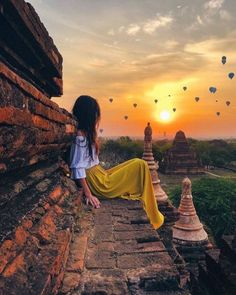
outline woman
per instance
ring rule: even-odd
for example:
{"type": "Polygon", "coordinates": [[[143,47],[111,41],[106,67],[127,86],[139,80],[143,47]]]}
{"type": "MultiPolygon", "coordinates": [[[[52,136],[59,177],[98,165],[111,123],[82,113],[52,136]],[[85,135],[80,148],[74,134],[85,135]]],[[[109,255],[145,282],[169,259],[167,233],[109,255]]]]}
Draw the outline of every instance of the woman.
{"type": "Polygon", "coordinates": [[[126,161],[110,169],[106,170],[100,166],[98,157],[99,149],[97,139],[97,130],[101,115],[99,105],[95,99],[89,96],[80,96],[75,102],[72,111],[73,115],[78,119],[78,126],[77,135],[71,147],[70,154],[71,179],[78,179],[83,189],[87,206],[89,203],[94,207],[98,209],[101,205],[99,200],[96,196],[111,198],[119,197],[132,200],[140,200],[154,229],[158,229],[164,222],[164,217],[158,209],[151,178],[149,168],[146,161],[136,158],[126,161]]]}

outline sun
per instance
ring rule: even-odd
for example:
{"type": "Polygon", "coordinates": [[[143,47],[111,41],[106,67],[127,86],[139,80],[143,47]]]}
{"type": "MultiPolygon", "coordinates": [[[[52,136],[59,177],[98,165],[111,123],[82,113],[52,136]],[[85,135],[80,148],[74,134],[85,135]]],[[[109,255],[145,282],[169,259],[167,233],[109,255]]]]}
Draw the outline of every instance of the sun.
{"type": "Polygon", "coordinates": [[[162,111],[161,111],[160,115],[160,119],[165,122],[168,122],[170,119],[170,112],[165,110],[164,110],[162,111]]]}

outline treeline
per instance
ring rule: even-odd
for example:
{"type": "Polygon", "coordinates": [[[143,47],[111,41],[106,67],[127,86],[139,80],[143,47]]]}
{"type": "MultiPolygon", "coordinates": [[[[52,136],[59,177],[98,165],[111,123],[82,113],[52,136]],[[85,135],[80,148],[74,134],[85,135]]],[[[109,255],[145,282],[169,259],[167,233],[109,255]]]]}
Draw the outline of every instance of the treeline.
{"type": "MultiPolygon", "coordinates": [[[[196,152],[198,157],[202,162],[203,165],[207,167],[211,166],[218,167],[226,167],[231,168],[236,170],[236,140],[232,141],[218,140],[199,140],[188,138],[190,149],[196,152]]],[[[117,164],[123,161],[130,159],[134,157],[142,157],[144,141],[142,140],[134,140],[127,136],[122,136],[115,140],[111,139],[106,140],[102,140],[101,145],[101,156],[102,161],[111,165],[117,164]]],[[[162,140],[158,141],[153,141],[153,152],[155,160],[161,162],[163,158],[165,153],[172,145],[172,141],[168,140],[162,140]]]]}
{"type": "Polygon", "coordinates": [[[195,151],[202,162],[204,166],[210,166],[230,168],[235,168],[236,171],[236,141],[215,140],[205,141],[201,141],[193,139],[188,139],[191,149],[195,151]]]}
{"type": "MultiPolygon", "coordinates": [[[[107,166],[112,166],[135,157],[141,158],[144,150],[144,144],[143,140],[132,139],[128,136],[122,136],[115,140],[111,139],[101,140],[100,151],[100,157],[101,161],[105,163],[107,166]]],[[[162,160],[165,151],[171,147],[171,142],[163,141],[161,142],[153,142],[153,153],[155,160],[160,161],[162,160]]]]}

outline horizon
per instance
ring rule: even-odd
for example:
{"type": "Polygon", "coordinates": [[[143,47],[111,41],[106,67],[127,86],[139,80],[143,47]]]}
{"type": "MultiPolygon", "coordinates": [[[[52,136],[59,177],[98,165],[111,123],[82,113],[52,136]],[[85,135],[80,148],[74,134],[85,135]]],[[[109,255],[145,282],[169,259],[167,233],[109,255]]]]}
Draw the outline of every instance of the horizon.
{"type": "MultiPolygon", "coordinates": [[[[201,141],[221,140],[226,140],[224,141],[232,140],[236,140],[236,137],[198,137],[186,136],[186,139],[193,139],[201,141]]],[[[144,140],[144,136],[136,136],[124,135],[106,136],[101,135],[97,136],[100,137],[104,139],[118,139],[121,137],[128,137],[135,140],[144,140]]],[[[174,136],[172,137],[164,137],[152,136],[152,140],[160,141],[162,140],[166,140],[170,141],[174,140],[174,136]]]]}
{"type": "Polygon", "coordinates": [[[27,2],[32,4],[50,34],[63,57],[63,73],[64,93],[62,97],[51,99],[70,112],[76,98],[83,94],[91,95],[97,99],[101,107],[102,115],[100,127],[103,131],[103,136],[118,136],[126,132],[128,136],[141,137],[147,121],[151,122],[154,135],[167,134],[171,139],[177,131],[183,129],[187,137],[200,138],[236,138],[235,122],[236,112],[235,77],[229,77],[229,73],[236,73],[236,53],[234,49],[236,41],[236,0],[201,0],[197,1],[179,0],[156,1],[152,0],[131,0],[127,1],[117,0],[86,1],[78,0],[58,1],[31,0],[27,2]],[[226,56],[226,63],[222,62],[222,56],[226,56]]]}

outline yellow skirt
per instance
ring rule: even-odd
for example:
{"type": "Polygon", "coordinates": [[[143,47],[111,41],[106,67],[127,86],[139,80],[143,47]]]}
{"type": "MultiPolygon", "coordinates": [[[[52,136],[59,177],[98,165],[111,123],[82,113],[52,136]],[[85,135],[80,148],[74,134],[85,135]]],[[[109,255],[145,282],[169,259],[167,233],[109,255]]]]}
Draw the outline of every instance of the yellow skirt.
{"type": "Polygon", "coordinates": [[[140,200],[147,215],[154,229],[158,229],[164,222],[164,215],[158,210],[157,201],[154,195],[154,191],[150,171],[146,161],[138,158],[134,158],[124,162],[110,169],[105,170],[98,164],[86,170],[86,177],[90,190],[94,195],[109,198],[114,198],[118,197],[130,200],[140,200]]]}

